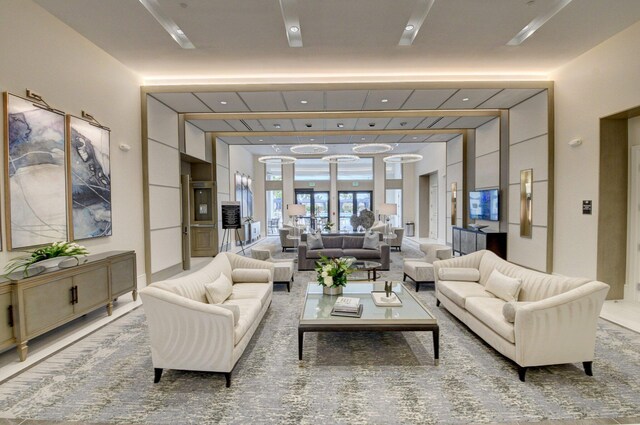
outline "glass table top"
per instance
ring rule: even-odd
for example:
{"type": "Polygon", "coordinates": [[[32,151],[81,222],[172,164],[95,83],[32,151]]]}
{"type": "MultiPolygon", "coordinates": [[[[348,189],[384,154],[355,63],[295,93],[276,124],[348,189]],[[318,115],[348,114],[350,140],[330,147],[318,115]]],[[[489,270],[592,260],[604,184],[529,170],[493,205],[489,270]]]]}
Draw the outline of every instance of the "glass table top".
{"type": "Polygon", "coordinates": [[[386,307],[376,306],[371,295],[371,291],[384,291],[384,282],[349,283],[344,287],[342,296],[359,298],[363,308],[363,312],[360,318],[343,317],[331,315],[332,308],[338,296],[323,295],[322,287],[315,282],[309,282],[307,288],[305,300],[300,320],[300,324],[325,324],[329,325],[346,324],[436,324],[436,320],[421,302],[416,299],[412,293],[399,282],[393,282],[393,290],[402,302],[402,306],[396,307],[386,307]]]}
{"type": "Polygon", "coordinates": [[[358,270],[371,270],[375,268],[379,268],[383,265],[382,264],[378,262],[362,260],[357,260],[351,264],[351,268],[358,270]]]}

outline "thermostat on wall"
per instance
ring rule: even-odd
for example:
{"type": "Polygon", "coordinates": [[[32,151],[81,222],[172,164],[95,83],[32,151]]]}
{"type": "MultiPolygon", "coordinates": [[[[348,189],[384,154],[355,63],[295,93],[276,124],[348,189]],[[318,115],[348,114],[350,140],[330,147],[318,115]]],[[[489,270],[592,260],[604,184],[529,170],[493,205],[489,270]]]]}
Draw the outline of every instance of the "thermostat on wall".
{"type": "Polygon", "coordinates": [[[585,215],[591,215],[592,213],[592,200],[583,200],[582,203],[582,214],[585,215]]]}

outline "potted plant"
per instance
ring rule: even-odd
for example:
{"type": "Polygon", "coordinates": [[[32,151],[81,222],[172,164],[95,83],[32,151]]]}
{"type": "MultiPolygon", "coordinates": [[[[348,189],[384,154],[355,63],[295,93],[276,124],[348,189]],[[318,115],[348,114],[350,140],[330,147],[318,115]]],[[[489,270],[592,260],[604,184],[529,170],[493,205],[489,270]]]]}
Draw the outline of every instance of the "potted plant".
{"type": "Polygon", "coordinates": [[[29,266],[37,263],[45,268],[50,268],[57,267],[59,263],[67,257],[75,257],[84,256],[89,253],[85,247],[71,242],[59,241],[61,242],[55,242],[50,245],[30,251],[30,256],[16,258],[10,261],[5,267],[5,276],[20,269],[24,269],[25,275],[29,266]]]}
{"type": "Polygon", "coordinates": [[[319,285],[323,286],[323,293],[329,295],[338,295],[342,294],[342,289],[347,283],[347,276],[353,272],[351,266],[354,260],[354,257],[332,258],[321,256],[319,260],[316,263],[315,271],[317,272],[317,281],[319,285]]]}
{"type": "Polygon", "coordinates": [[[332,221],[327,221],[324,225],[322,229],[322,230],[326,232],[330,232],[335,224],[336,223],[330,222],[332,221]]]}

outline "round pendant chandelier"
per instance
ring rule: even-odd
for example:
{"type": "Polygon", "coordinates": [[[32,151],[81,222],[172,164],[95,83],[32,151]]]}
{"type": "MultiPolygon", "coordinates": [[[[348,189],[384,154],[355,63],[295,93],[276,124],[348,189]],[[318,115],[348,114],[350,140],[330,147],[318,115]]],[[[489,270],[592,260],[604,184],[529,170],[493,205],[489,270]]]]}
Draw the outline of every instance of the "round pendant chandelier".
{"type": "Polygon", "coordinates": [[[328,151],[328,147],[326,145],[314,144],[303,144],[301,145],[295,145],[290,148],[290,151],[297,154],[320,154],[324,153],[328,151]]]}
{"type": "Polygon", "coordinates": [[[263,156],[258,158],[259,162],[267,164],[276,164],[283,165],[292,164],[296,162],[296,158],[295,157],[279,155],[273,155],[269,156],[263,156]]]}
{"type": "Polygon", "coordinates": [[[322,157],[322,160],[328,161],[330,163],[338,163],[351,162],[359,160],[361,158],[356,155],[336,154],[338,155],[331,155],[322,157]]]}
{"type": "Polygon", "coordinates": [[[353,152],[360,154],[378,154],[387,152],[393,149],[391,145],[386,144],[382,143],[370,143],[368,144],[357,144],[352,148],[353,152]]]}
{"type": "Polygon", "coordinates": [[[422,160],[423,156],[419,154],[398,154],[389,156],[383,158],[384,163],[399,163],[399,164],[416,162],[422,160]]]}

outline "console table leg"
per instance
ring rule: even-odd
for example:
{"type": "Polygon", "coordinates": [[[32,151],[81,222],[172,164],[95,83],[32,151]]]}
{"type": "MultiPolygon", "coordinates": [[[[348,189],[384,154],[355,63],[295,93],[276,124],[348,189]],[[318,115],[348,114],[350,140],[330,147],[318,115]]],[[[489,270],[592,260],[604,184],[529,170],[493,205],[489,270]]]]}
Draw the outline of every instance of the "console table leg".
{"type": "Polygon", "coordinates": [[[26,360],[28,351],[27,341],[25,341],[20,343],[17,347],[17,349],[19,356],[21,362],[26,360]]]}
{"type": "Polygon", "coordinates": [[[111,302],[109,302],[106,306],[107,312],[109,317],[110,315],[111,317],[113,310],[113,303],[111,302]]]}
{"type": "Polygon", "coordinates": [[[435,328],[433,332],[434,353],[434,363],[437,367],[439,364],[439,328],[435,328]]]}
{"type": "Polygon", "coordinates": [[[299,360],[302,360],[303,345],[304,335],[304,331],[303,331],[299,329],[298,332],[298,342],[299,356],[299,360]]]}

